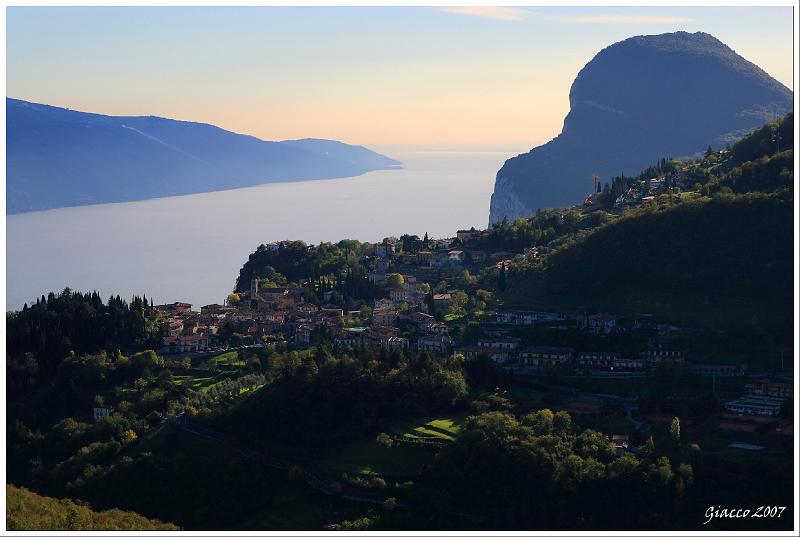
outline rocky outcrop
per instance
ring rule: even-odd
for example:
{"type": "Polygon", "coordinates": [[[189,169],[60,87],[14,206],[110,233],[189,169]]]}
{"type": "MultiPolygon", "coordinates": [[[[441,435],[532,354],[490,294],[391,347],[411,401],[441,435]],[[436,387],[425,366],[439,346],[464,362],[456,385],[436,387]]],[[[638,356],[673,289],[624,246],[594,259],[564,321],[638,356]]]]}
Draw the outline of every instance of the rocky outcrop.
{"type": "Polygon", "coordinates": [[[766,122],[790,111],[792,107],[792,92],[755,65],[743,58],[713,36],[703,33],[676,32],[662,35],[633,37],[610,46],[600,52],[580,71],[570,90],[570,108],[561,133],[548,143],[508,160],[498,172],[490,210],[490,224],[528,214],[538,209],[579,203],[592,189],[592,173],[598,173],[604,182],[621,173],[632,175],[663,157],[693,156],[711,146],[720,147],[735,140],[766,122]]]}

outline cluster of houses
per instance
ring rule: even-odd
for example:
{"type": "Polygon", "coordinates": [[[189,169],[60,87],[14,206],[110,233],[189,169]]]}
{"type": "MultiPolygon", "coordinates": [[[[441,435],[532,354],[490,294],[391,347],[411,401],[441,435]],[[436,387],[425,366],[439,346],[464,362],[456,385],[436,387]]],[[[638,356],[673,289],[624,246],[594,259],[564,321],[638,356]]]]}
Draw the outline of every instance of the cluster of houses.
{"type": "Polygon", "coordinates": [[[639,206],[646,202],[654,199],[657,195],[662,193],[666,190],[667,182],[675,186],[682,188],[688,188],[687,176],[685,170],[676,170],[667,175],[648,179],[633,185],[624,193],[617,197],[614,203],[614,208],[619,210],[639,206]]]}
{"type": "MultiPolygon", "coordinates": [[[[426,350],[441,355],[459,353],[470,359],[484,354],[500,366],[543,370],[568,366],[582,370],[617,372],[644,371],[658,363],[680,363],[684,358],[677,349],[652,348],[637,356],[626,356],[613,352],[542,346],[520,347],[520,340],[509,335],[517,327],[533,326],[557,329],[577,328],[592,334],[602,335],[654,327],[659,334],[667,334],[676,327],[649,322],[648,318],[621,318],[606,313],[560,312],[517,310],[498,311],[483,324],[485,338],[472,345],[463,345],[452,337],[448,325],[437,321],[437,314],[447,312],[458,289],[431,293],[431,288],[445,276],[459,273],[465,265],[478,262],[484,267],[498,268],[509,262],[509,252],[483,252],[470,247],[482,239],[487,232],[472,229],[458,231],[455,238],[431,240],[428,249],[414,253],[401,252],[397,239],[388,238],[374,245],[375,271],[369,275],[379,292],[368,315],[361,310],[347,311],[333,304],[338,291],[331,290],[324,292],[321,305],[307,301],[308,292],[296,286],[261,287],[257,278],[252,279],[249,291],[242,293],[240,302],[222,305],[214,304],[203,306],[198,313],[188,304],[179,302],[157,306],[163,317],[163,337],[161,354],[181,354],[210,351],[218,347],[221,332],[240,334],[253,342],[273,340],[290,341],[299,346],[310,346],[320,334],[343,346],[367,342],[386,348],[426,350]],[[401,282],[396,277],[390,282],[389,274],[402,274],[401,282]]],[[[542,248],[527,248],[523,255],[534,258],[542,254],[542,248]]],[[[266,247],[279,248],[278,242],[266,247]]]]}
{"type": "Polygon", "coordinates": [[[456,237],[441,239],[430,239],[428,249],[412,252],[405,252],[400,249],[400,241],[395,238],[387,238],[375,245],[376,269],[369,276],[371,281],[379,285],[385,283],[389,273],[400,272],[421,282],[438,282],[456,275],[466,267],[475,264],[484,265],[488,262],[498,263],[514,256],[510,252],[489,252],[471,247],[488,232],[471,229],[473,230],[459,230],[456,237]]]}
{"type": "Polygon", "coordinates": [[[570,347],[544,346],[533,346],[521,347],[519,338],[506,336],[490,339],[479,340],[477,345],[462,347],[458,349],[467,359],[485,355],[498,365],[509,366],[516,371],[561,369],[618,372],[642,372],[661,364],[680,364],[684,360],[682,352],[676,349],[650,348],[635,356],[625,356],[618,352],[590,350],[578,351],[570,347]]]}
{"type": "Polygon", "coordinates": [[[760,379],[745,386],[745,393],[739,398],[725,404],[725,410],[735,415],[744,416],[777,417],[784,404],[785,400],[793,398],[793,384],[787,380],[760,379]]]}

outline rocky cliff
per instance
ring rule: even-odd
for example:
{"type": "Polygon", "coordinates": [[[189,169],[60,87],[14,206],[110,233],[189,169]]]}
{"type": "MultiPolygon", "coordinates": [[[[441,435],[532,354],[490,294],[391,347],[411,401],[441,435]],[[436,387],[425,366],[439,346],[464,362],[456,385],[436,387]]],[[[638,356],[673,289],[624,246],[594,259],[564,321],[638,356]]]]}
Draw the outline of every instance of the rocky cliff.
{"type": "Polygon", "coordinates": [[[579,72],[570,90],[570,108],[561,133],[548,143],[508,160],[498,172],[490,210],[490,225],[504,218],[514,219],[541,208],[578,204],[592,190],[592,173],[598,173],[604,182],[621,173],[634,174],[662,157],[689,156],[705,150],[709,145],[718,148],[792,109],[792,92],[761,69],[709,34],[677,32],[658,35],[633,37],[604,48],[579,72]]]}

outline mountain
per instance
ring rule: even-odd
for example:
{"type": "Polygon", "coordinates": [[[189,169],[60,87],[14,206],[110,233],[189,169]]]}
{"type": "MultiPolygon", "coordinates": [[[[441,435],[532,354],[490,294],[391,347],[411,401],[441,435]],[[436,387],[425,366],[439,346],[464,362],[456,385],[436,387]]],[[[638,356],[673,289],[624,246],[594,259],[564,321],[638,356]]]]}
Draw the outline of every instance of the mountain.
{"type": "Polygon", "coordinates": [[[572,205],[582,200],[592,189],[592,173],[598,173],[604,182],[621,173],[634,174],[659,158],[695,155],[710,146],[718,148],[737,139],[767,121],[792,110],[793,92],[709,34],[677,32],[658,35],[632,37],[603,49],[579,72],[570,90],[570,108],[561,133],[550,142],[508,160],[498,172],[490,210],[490,225],[505,217],[512,219],[529,214],[540,208],[572,205]]]}
{"type": "Polygon", "coordinates": [[[374,170],[398,166],[399,162],[364,148],[335,141],[310,139],[272,142],[227,131],[212,125],[153,117],[119,117],[81,112],[7,98],[7,214],[87,204],[138,200],[243,187],[272,182],[350,177],[374,170]]]}

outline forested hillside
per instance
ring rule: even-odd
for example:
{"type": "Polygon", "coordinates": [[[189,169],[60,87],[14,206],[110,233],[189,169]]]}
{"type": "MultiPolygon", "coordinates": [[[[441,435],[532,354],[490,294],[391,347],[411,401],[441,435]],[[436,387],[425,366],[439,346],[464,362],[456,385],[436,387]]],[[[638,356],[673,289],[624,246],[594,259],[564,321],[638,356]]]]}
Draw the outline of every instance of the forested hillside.
{"type": "Polygon", "coordinates": [[[20,488],[13,485],[6,485],[6,529],[14,531],[23,531],[28,530],[47,531],[148,530],[179,530],[175,525],[145,518],[135,513],[116,509],[99,512],[66,499],[58,499],[41,496],[24,488],[20,488]]]}
{"type": "MultiPolygon", "coordinates": [[[[791,327],[774,321],[791,309],[793,262],[793,133],[793,114],[766,125],[724,151],[707,150],[705,158],[687,163],[665,159],[634,177],[616,177],[594,199],[603,209],[584,216],[600,223],[593,231],[562,241],[537,265],[514,275],[515,284],[506,299],[517,304],[558,301],[576,307],[626,309],[672,316],[671,321],[688,320],[697,312],[711,320],[714,311],[726,310],[734,324],[746,324],[770,331],[784,332],[791,327]],[[613,215],[626,193],[643,187],[638,186],[660,177],[663,191],[637,207],[613,215]],[[683,191],[676,186],[678,179],[687,187],[683,191]]],[[[541,219],[539,215],[527,219],[531,222],[541,219]]],[[[521,228],[517,222],[511,229],[521,228]]]]}

